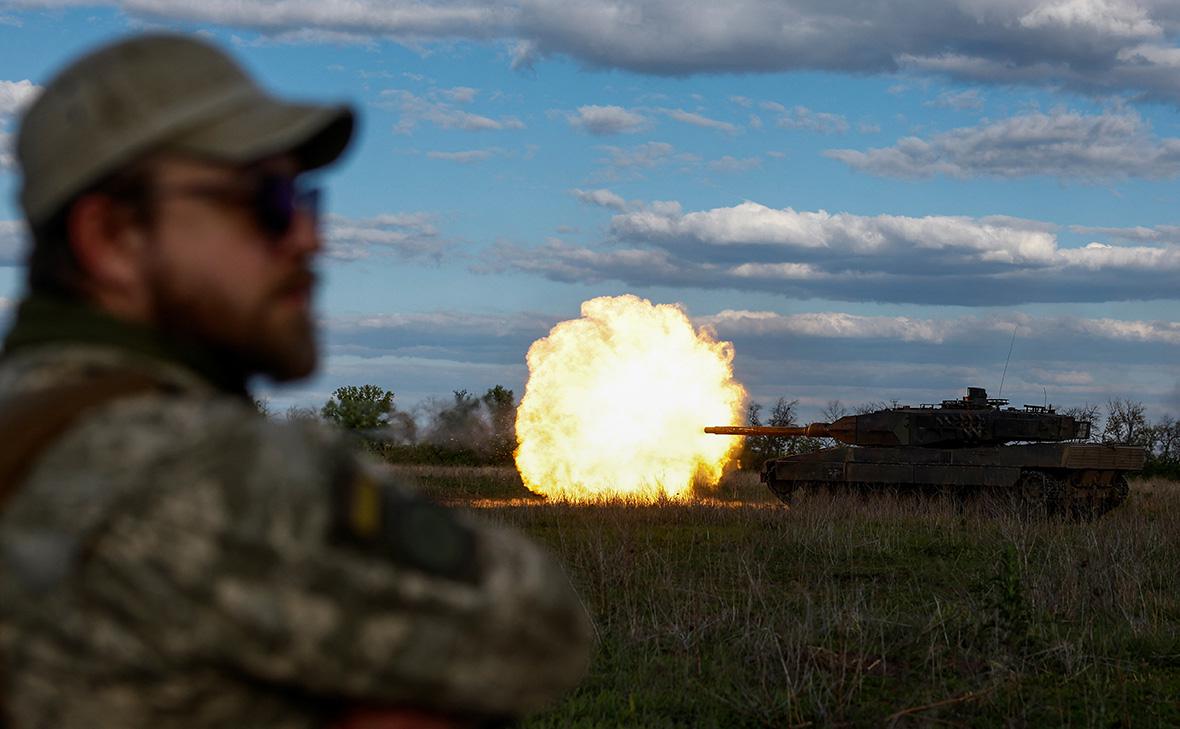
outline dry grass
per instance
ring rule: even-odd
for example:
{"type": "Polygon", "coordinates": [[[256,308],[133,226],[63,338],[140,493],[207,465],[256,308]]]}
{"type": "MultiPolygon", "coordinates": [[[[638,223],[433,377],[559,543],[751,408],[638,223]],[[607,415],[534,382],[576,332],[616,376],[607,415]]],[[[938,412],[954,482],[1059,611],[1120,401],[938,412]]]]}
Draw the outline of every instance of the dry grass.
{"type": "MultiPolygon", "coordinates": [[[[957,510],[950,503],[889,498],[803,497],[790,509],[767,498],[756,481],[739,476],[702,502],[644,505],[609,502],[586,506],[528,501],[471,501],[483,515],[515,526],[550,544],[559,554],[597,622],[599,653],[588,681],[554,711],[531,720],[529,726],[890,726],[937,724],[956,726],[1180,726],[1180,484],[1160,481],[1136,482],[1130,502],[1095,523],[1059,523],[957,510]]],[[[487,497],[476,484],[501,479],[492,490],[510,495],[511,473],[454,472],[435,480],[435,495],[445,496],[448,477],[465,500],[487,497]]]]}

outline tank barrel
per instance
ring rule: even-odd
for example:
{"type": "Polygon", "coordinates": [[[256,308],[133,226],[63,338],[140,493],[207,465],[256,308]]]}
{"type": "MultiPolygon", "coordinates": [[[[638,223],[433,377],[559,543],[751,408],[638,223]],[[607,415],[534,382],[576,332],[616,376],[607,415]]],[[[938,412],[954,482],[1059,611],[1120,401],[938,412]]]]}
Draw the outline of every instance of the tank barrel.
{"type": "Polygon", "coordinates": [[[829,423],[814,423],[806,426],[714,426],[705,428],[704,432],[710,434],[747,436],[802,437],[830,437],[829,423]]]}

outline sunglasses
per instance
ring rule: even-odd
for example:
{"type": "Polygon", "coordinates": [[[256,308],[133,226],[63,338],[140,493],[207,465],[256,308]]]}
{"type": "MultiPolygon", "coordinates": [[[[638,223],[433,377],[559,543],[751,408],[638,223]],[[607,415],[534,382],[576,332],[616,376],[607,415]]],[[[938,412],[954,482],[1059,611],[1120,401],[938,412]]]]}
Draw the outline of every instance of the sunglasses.
{"type": "Polygon", "coordinates": [[[241,184],[199,184],[168,186],[153,186],[147,192],[149,197],[154,198],[170,195],[193,196],[221,203],[243,207],[251,213],[258,228],[272,241],[277,241],[286,236],[292,225],[296,213],[301,212],[309,215],[317,223],[322,192],[320,188],[302,186],[289,176],[274,174],[258,176],[253,183],[241,184]]]}

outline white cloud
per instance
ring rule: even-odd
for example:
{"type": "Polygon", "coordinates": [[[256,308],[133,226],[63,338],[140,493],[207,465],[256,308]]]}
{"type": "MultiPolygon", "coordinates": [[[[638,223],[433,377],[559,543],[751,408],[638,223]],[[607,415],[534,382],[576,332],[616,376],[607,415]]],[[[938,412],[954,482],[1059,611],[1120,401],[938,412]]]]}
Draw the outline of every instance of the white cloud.
{"type": "Polygon", "coordinates": [[[1060,246],[1055,225],[1032,220],[1002,217],[862,215],[771,208],[748,201],[735,206],[686,212],[673,202],[631,205],[612,219],[608,247],[543,246],[533,249],[502,247],[492,251],[488,267],[526,270],[564,281],[599,282],[613,279],[639,286],[677,286],[775,292],[787,297],[961,305],[1008,305],[1031,302],[1106,301],[1178,298],[1175,282],[1180,275],[1180,244],[1122,245],[1095,242],[1080,248],[1060,246]]]}
{"type": "Polygon", "coordinates": [[[610,135],[624,133],[634,133],[646,127],[649,123],[646,117],[629,111],[619,106],[609,106],[586,105],[578,108],[576,113],[567,115],[567,120],[571,126],[581,129],[593,135],[610,135]]]}
{"type": "Polygon", "coordinates": [[[469,87],[455,87],[447,89],[440,89],[437,93],[444,98],[457,103],[469,103],[473,102],[478,91],[477,89],[469,87]]]}
{"type": "Polygon", "coordinates": [[[440,260],[446,252],[454,246],[454,242],[441,237],[434,223],[434,216],[426,213],[401,213],[381,215],[364,219],[352,219],[337,215],[328,215],[325,234],[326,248],[325,255],[329,258],[342,261],[350,261],[366,259],[374,255],[393,255],[405,260],[440,260]]]}
{"type": "Polygon", "coordinates": [[[962,91],[943,91],[934,100],[923,102],[925,106],[949,108],[961,111],[982,109],[984,104],[983,99],[978,89],[970,89],[962,91]]]}
{"type": "MultiPolygon", "coordinates": [[[[484,131],[522,129],[525,125],[517,118],[510,116],[495,118],[472,113],[455,107],[447,101],[419,96],[409,91],[398,89],[390,89],[380,92],[381,103],[399,112],[401,116],[393,131],[400,133],[410,133],[420,123],[426,122],[443,129],[470,131],[484,131]]],[[[446,90],[441,92],[434,92],[435,96],[451,98],[454,90],[446,90]]]]}
{"type": "Polygon", "coordinates": [[[587,204],[621,211],[627,208],[627,204],[624,198],[610,190],[606,189],[585,190],[575,189],[570,192],[580,201],[587,204]]]}
{"type": "Polygon", "coordinates": [[[748,201],[733,207],[681,214],[649,209],[616,216],[612,222],[612,231],[622,239],[653,241],[695,241],[711,246],[750,245],[805,250],[841,251],[857,255],[879,256],[902,250],[916,249],[948,252],[982,262],[1003,263],[1047,263],[1055,251],[1055,238],[1042,224],[1003,218],[977,219],[963,217],[929,216],[922,218],[884,215],[871,217],[822,211],[798,212],[790,208],[774,209],[748,201]]]}
{"type": "Polygon", "coordinates": [[[1018,336],[1027,340],[1042,340],[1051,338],[1098,339],[1122,342],[1180,345],[1180,323],[1168,321],[1121,320],[1108,318],[1054,317],[1034,317],[1024,314],[980,317],[972,316],[938,319],[925,319],[902,316],[867,316],[836,312],[820,312],[785,315],[766,311],[724,310],[714,315],[697,317],[696,322],[713,328],[723,338],[748,336],[811,337],[830,339],[874,339],[937,344],[971,341],[983,334],[1011,334],[1015,328],[1018,336]]]}
{"type": "Polygon", "coordinates": [[[824,112],[816,112],[804,106],[799,106],[789,109],[775,102],[762,102],[762,108],[778,114],[775,123],[781,128],[803,130],[826,134],[841,134],[847,132],[849,128],[848,121],[842,115],[824,112]]]}
{"type": "Polygon", "coordinates": [[[1075,233],[1091,235],[1100,235],[1117,240],[1141,242],[1163,242],[1180,243],[1180,226],[1173,225],[1121,227],[1100,227],[1074,225],[1069,228],[1075,233]]]}
{"type": "Polygon", "coordinates": [[[512,66],[525,69],[546,55],[567,55],[587,65],[663,75],[811,70],[860,73],[890,73],[902,68],[1000,84],[1062,85],[1086,92],[1135,92],[1180,101],[1180,51],[1174,43],[1180,32],[1180,15],[1173,0],[950,0],[936,5],[911,0],[747,1],[706,7],[665,0],[586,0],[575,5],[559,0],[422,0],[418,2],[374,0],[276,0],[264,3],[212,0],[200,3],[179,3],[161,0],[97,0],[145,20],[180,20],[256,30],[262,34],[320,42],[352,37],[386,38],[417,47],[432,41],[503,39],[512,43],[512,66]]]}
{"type": "Polygon", "coordinates": [[[434,150],[426,152],[426,158],[457,162],[461,164],[469,164],[484,161],[493,157],[505,154],[504,150],[499,148],[486,148],[482,149],[453,151],[440,151],[434,150]]]}
{"type": "Polygon", "coordinates": [[[539,52],[537,46],[534,42],[527,40],[519,40],[512,45],[510,66],[513,70],[526,71],[532,69],[539,56],[539,52]]]}
{"type": "Polygon", "coordinates": [[[677,152],[674,146],[665,142],[648,142],[628,148],[613,146],[600,147],[609,156],[598,161],[606,167],[605,176],[612,179],[624,176],[641,176],[641,170],[651,169],[671,164],[696,165],[700,159],[692,154],[677,152]]]}
{"type": "Polygon", "coordinates": [[[761,167],[763,161],[758,157],[738,158],[728,155],[726,155],[718,159],[708,162],[710,168],[718,172],[735,173],[747,171],[761,167]]]}
{"type": "Polygon", "coordinates": [[[831,149],[824,154],[860,170],[879,175],[906,178],[923,178],[941,174],[961,178],[982,176],[1007,177],[1042,175],[1088,180],[1118,179],[1130,177],[1171,178],[1180,174],[1180,138],[1156,138],[1139,115],[1128,111],[1089,115],[1059,110],[1048,113],[1031,113],[938,134],[927,140],[911,136],[900,140],[894,146],[865,150],[831,149]]]}
{"type": "Polygon", "coordinates": [[[728,134],[737,134],[741,128],[731,123],[710,118],[695,112],[689,112],[682,109],[663,109],[662,112],[672,119],[683,123],[724,132],[728,134]]]}
{"type": "Polygon", "coordinates": [[[0,172],[13,167],[15,164],[15,157],[11,148],[13,140],[13,135],[0,130],[0,172]]]}
{"type": "Polygon", "coordinates": [[[14,116],[20,113],[27,105],[33,101],[43,88],[28,80],[14,81],[0,80],[0,121],[9,116],[14,116]]]}
{"type": "Polygon", "coordinates": [[[169,0],[124,0],[110,3],[133,13],[153,18],[174,18],[254,29],[270,34],[298,29],[316,28],[375,37],[390,35],[404,40],[457,37],[488,38],[504,34],[516,15],[516,9],[506,2],[383,2],[379,0],[281,0],[265,3],[244,3],[233,0],[207,0],[201,3],[176,3],[169,0]]]}

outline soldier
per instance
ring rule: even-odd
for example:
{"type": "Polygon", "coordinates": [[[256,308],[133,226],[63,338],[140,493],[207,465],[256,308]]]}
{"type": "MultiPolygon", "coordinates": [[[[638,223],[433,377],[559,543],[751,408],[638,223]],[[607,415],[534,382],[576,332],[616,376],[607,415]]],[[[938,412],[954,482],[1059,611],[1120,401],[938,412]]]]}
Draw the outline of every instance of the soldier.
{"type": "Polygon", "coordinates": [[[513,719],[543,707],[577,682],[585,671],[590,641],[589,619],[558,565],[545,552],[513,532],[445,511],[412,494],[323,428],[269,421],[255,413],[244,385],[255,374],[285,382],[311,373],[317,356],[310,300],[316,278],[310,265],[322,245],[316,227],[317,192],[302,175],[339,157],[353,134],[353,113],[346,107],[288,103],[263,93],[228,57],[202,41],[175,35],[147,35],[117,43],[75,61],[50,83],[22,119],[16,150],[23,176],[20,199],[33,235],[27,288],[0,356],[0,632],[9,727],[250,727],[403,726],[513,719]]]}

